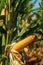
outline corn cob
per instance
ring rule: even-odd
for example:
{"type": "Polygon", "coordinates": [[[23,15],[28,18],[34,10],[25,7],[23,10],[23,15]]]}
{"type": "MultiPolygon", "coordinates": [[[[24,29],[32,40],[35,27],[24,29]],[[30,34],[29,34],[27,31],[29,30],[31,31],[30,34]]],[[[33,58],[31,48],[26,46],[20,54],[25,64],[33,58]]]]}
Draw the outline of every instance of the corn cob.
{"type": "Polygon", "coordinates": [[[19,51],[25,47],[33,41],[34,41],[35,37],[35,35],[31,35],[26,38],[20,41],[13,45],[12,49],[10,50],[14,50],[19,51]]]}

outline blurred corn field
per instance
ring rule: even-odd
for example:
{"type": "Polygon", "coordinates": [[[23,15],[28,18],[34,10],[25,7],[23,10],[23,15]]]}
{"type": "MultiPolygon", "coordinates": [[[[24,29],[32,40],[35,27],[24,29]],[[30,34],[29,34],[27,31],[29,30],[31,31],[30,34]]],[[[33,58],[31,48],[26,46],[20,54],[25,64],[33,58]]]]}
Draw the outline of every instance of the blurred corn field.
{"type": "Polygon", "coordinates": [[[34,7],[34,6],[37,1],[38,0],[35,0],[33,3],[33,0],[0,0],[0,65],[43,65],[43,0],[40,0],[42,1],[38,3],[39,5],[39,7],[35,8],[34,7]],[[13,52],[9,54],[10,51],[9,50],[10,45],[12,47],[13,42],[15,45],[16,43],[17,42],[27,37],[27,36],[31,35],[35,35],[36,37],[36,39],[31,43],[27,46],[25,47],[20,51],[18,52],[17,50],[17,53],[13,53],[13,52]],[[8,46],[7,53],[6,51],[6,47],[8,46]],[[20,56],[18,59],[18,54],[20,56]],[[6,55],[7,54],[9,55],[6,55]]]}

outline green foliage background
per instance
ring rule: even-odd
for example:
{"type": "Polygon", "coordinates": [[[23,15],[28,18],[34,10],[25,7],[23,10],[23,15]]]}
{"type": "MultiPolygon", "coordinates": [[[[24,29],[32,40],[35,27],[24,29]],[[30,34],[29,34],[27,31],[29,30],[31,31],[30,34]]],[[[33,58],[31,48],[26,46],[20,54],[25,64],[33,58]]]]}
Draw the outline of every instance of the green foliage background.
{"type": "MultiPolygon", "coordinates": [[[[1,13],[3,6],[4,8],[3,4],[4,6],[7,2],[8,6],[6,6],[6,11],[7,9],[9,13],[7,14],[6,12],[5,17],[5,18],[4,22],[1,22],[0,25],[0,50],[1,48],[0,52],[1,54],[0,55],[2,58],[5,50],[6,45],[10,43],[11,45],[12,42],[19,41],[19,40],[24,38],[28,36],[28,35],[35,34],[39,40],[40,39],[42,40],[40,41],[41,40],[37,41],[38,44],[36,45],[43,46],[43,2],[42,4],[43,0],[41,0],[41,3],[39,3],[39,7],[35,9],[33,9],[35,3],[31,2],[33,0],[10,0],[12,1],[8,0],[4,1],[6,0],[0,0],[0,11],[1,13]],[[3,52],[3,50],[4,50],[4,51],[3,52]]],[[[2,21],[4,16],[3,17],[0,15],[0,20],[1,18],[2,17],[2,21]]],[[[36,49],[36,47],[38,46],[34,45],[36,49]]]]}

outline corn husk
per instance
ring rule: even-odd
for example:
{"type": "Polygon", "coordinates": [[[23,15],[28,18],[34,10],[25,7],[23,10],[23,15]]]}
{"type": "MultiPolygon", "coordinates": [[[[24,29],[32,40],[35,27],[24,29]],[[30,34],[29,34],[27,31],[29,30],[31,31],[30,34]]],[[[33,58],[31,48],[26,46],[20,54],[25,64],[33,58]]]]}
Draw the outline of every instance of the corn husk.
{"type": "Polygon", "coordinates": [[[24,64],[17,56],[12,53],[11,52],[9,56],[10,60],[10,65],[24,65],[24,64]]]}

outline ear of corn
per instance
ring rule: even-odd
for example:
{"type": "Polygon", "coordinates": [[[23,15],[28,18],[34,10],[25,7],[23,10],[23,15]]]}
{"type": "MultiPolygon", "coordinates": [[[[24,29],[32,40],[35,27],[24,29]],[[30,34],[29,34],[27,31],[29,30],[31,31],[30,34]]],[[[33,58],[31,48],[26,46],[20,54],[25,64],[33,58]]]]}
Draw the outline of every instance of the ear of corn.
{"type": "Polygon", "coordinates": [[[12,49],[10,50],[14,50],[18,51],[22,49],[30,43],[35,39],[35,35],[31,35],[26,38],[13,45],[12,49]]]}

